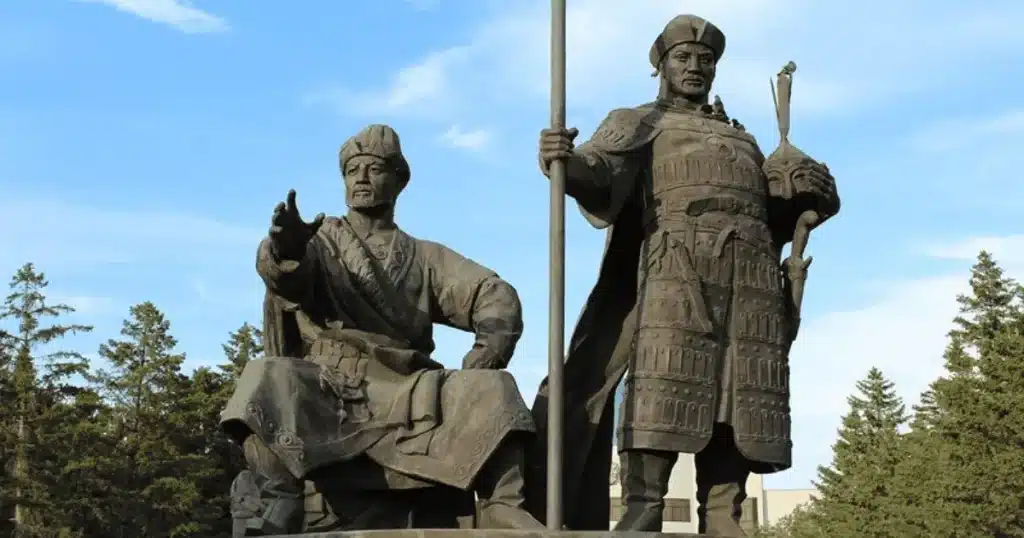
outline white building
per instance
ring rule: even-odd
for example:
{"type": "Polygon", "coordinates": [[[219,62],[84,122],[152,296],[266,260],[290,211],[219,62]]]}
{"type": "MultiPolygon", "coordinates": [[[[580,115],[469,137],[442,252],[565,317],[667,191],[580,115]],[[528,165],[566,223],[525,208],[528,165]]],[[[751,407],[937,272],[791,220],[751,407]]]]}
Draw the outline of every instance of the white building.
{"type": "Polygon", "coordinates": [[[776,523],[782,518],[793,512],[796,508],[809,502],[813,499],[815,493],[815,489],[773,489],[764,491],[764,496],[762,524],[771,525],[776,523]]]}
{"type": "MultiPolygon", "coordinates": [[[[695,498],[696,486],[693,454],[680,454],[678,462],[673,469],[665,502],[663,531],[668,532],[697,533],[697,503],[695,498]]],[[[755,528],[776,522],[780,518],[788,514],[797,506],[809,501],[814,490],[765,490],[762,475],[752,474],[748,479],[746,488],[748,497],[745,502],[742,525],[749,532],[755,528]]],[[[623,512],[624,508],[621,503],[621,490],[618,481],[618,455],[613,453],[612,483],[610,496],[612,527],[623,512]]]]}

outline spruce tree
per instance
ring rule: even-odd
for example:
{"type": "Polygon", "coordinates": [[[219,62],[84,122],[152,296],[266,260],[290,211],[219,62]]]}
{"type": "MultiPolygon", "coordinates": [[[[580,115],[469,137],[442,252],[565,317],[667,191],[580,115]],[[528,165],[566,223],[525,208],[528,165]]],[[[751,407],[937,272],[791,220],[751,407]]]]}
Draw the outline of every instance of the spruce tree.
{"type": "Polygon", "coordinates": [[[261,331],[249,323],[244,324],[230,334],[227,342],[222,346],[225,356],[225,362],[218,366],[219,373],[206,369],[197,370],[192,379],[197,387],[204,387],[203,392],[209,395],[197,409],[200,414],[199,420],[204,424],[203,439],[215,470],[203,484],[204,495],[209,501],[211,515],[224,529],[212,524],[218,532],[230,531],[230,501],[229,496],[230,484],[245,465],[240,447],[229,439],[220,427],[220,416],[233,392],[236,380],[249,361],[259,358],[264,352],[261,331]]]}
{"type": "Polygon", "coordinates": [[[959,525],[955,519],[945,519],[937,508],[942,502],[935,485],[950,480],[942,471],[946,458],[941,441],[936,443],[939,433],[935,430],[942,411],[935,401],[934,391],[929,389],[921,394],[919,403],[912,407],[914,411],[909,430],[903,437],[901,456],[892,485],[894,495],[900,502],[894,505],[893,528],[904,538],[929,538],[933,536],[953,536],[952,532],[959,525]]]}
{"type": "Polygon", "coordinates": [[[233,382],[241,373],[247,363],[263,354],[264,350],[262,340],[263,336],[261,331],[247,322],[238,329],[230,334],[228,342],[222,345],[227,362],[219,366],[220,370],[232,380],[231,387],[233,391],[233,382]]]}
{"type": "Polygon", "coordinates": [[[177,394],[174,415],[182,417],[181,427],[169,441],[174,443],[182,453],[199,456],[191,470],[191,476],[198,495],[204,501],[195,507],[191,515],[194,528],[189,531],[189,535],[208,537],[230,536],[231,525],[229,493],[230,479],[226,479],[226,471],[222,462],[225,442],[218,426],[221,396],[226,379],[208,367],[199,367],[188,377],[182,376],[175,390],[177,394]]]}
{"type": "Polygon", "coordinates": [[[853,536],[877,538],[898,537],[892,530],[893,504],[900,501],[893,496],[891,486],[896,467],[900,458],[900,429],[907,421],[906,411],[901,399],[895,394],[894,385],[876,368],[872,368],[864,379],[856,383],[858,394],[848,399],[850,410],[843,418],[837,441],[833,447],[833,460],[830,466],[819,468],[817,486],[819,498],[814,502],[813,524],[828,536],[853,536]]]}
{"type": "Polygon", "coordinates": [[[930,394],[934,403],[921,409],[908,442],[908,459],[899,481],[904,490],[920,499],[923,507],[906,517],[918,531],[918,536],[948,536],[952,538],[1024,538],[1024,288],[1006,275],[989,254],[982,251],[971,273],[971,294],[958,297],[961,312],[954,320],[945,356],[946,374],[931,384],[930,394]]]}
{"type": "Polygon", "coordinates": [[[13,359],[11,335],[0,328],[0,536],[9,536],[13,531],[13,492],[10,476],[13,466],[13,448],[17,445],[12,426],[17,420],[16,408],[9,403],[15,401],[15,395],[11,367],[13,359]]]}
{"type": "Polygon", "coordinates": [[[230,536],[231,524],[229,491],[231,482],[244,465],[240,447],[230,441],[220,427],[220,415],[233,391],[237,377],[248,362],[262,354],[261,333],[247,322],[231,334],[223,347],[226,361],[215,368],[199,367],[179,386],[181,396],[177,401],[177,413],[188,418],[176,437],[176,441],[183,452],[203,455],[203,463],[192,471],[200,496],[205,500],[194,513],[195,530],[205,537],[230,536]]]}
{"type": "Polygon", "coordinates": [[[109,527],[107,536],[121,538],[140,536],[201,536],[203,530],[195,515],[204,502],[198,484],[207,468],[206,454],[197,454],[187,442],[194,416],[181,401],[190,392],[189,379],[180,372],[185,355],[175,352],[177,341],[170,333],[170,323],[152,303],[146,302],[130,308],[130,318],[124,321],[120,340],[110,340],[100,347],[99,353],[112,367],[97,374],[98,388],[112,406],[110,428],[113,444],[109,453],[97,459],[96,464],[108,486],[104,495],[111,512],[102,515],[109,527]]]}
{"type": "Polygon", "coordinates": [[[0,320],[9,325],[0,337],[0,365],[4,369],[0,385],[5,409],[0,417],[0,458],[5,464],[4,480],[0,485],[0,504],[13,509],[13,521],[19,536],[45,535],[60,530],[62,523],[53,519],[59,499],[54,498],[63,483],[60,470],[70,456],[68,448],[51,446],[61,432],[74,426],[64,420],[62,411],[80,389],[73,382],[74,376],[87,373],[88,361],[80,353],[55,347],[64,337],[93,330],[91,326],[59,323],[60,318],[74,312],[73,308],[64,304],[50,304],[46,298],[47,278],[29,262],[18,270],[10,281],[10,291],[0,309],[0,320]]]}

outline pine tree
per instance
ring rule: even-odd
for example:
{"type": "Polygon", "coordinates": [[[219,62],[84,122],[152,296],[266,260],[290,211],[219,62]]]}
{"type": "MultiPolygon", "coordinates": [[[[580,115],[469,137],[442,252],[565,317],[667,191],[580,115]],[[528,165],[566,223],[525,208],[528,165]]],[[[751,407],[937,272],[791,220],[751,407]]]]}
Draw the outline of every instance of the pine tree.
{"type": "Polygon", "coordinates": [[[936,507],[942,502],[938,496],[928,494],[930,489],[935,494],[934,485],[947,479],[940,471],[946,465],[939,463],[947,459],[941,443],[935,442],[938,434],[936,427],[942,412],[935,400],[934,392],[929,389],[921,394],[919,403],[913,407],[914,412],[909,431],[904,435],[902,445],[902,456],[896,470],[892,486],[895,498],[902,501],[894,505],[893,529],[901,536],[908,538],[929,538],[933,536],[949,536],[958,525],[956,519],[943,519],[936,507]],[[932,483],[931,489],[926,485],[932,483]]]}
{"type": "Polygon", "coordinates": [[[183,452],[204,455],[203,465],[193,471],[197,486],[204,501],[194,514],[194,522],[203,537],[230,536],[231,524],[229,491],[231,482],[245,464],[239,447],[230,441],[220,427],[220,415],[233,391],[237,377],[248,362],[262,354],[261,333],[254,327],[246,322],[237,331],[230,333],[228,342],[223,345],[226,361],[215,369],[204,366],[196,369],[180,386],[181,396],[177,401],[177,412],[186,417],[186,427],[179,431],[177,442],[183,452]]]}
{"type": "Polygon", "coordinates": [[[230,485],[235,473],[230,457],[242,458],[231,452],[232,447],[219,427],[219,415],[223,408],[221,395],[228,380],[222,375],[207,367],[202,367],[195,370],[189,380],[187,408],[182,411],[187,413],[194,426],[187,433],[187,446],[191,446],[193,451],[204,456],[202,472],[196,473],[198,491],[205,501],[195,515],[195,522],[200,523],[203,537],[231,536],[230,500],[229,495],[230,485]]]}
{"type": "Polygon", "coordinates": [[[111,428],[110,409],[96,390],[86,389],[76,394],[73,401],[62,406],[60,417],[68,427],[55,432],[47,445],[65,452],[58,474],[58,486],[52,488],[54,499],[54,518],[65,523],[65,527],[73,530],[83,537],[96,538],[111,536],[107,531],[113,526],[104,518],[113,514],[113,508],[108,503],[111,484],[103,465],[110,465],[118,443],[111,428]]]}
{"type": "Polygon", "coordinates": [[[988,253],[982,252],[972,270],[970,295],[959,296],[960,314],[955,318],[945,356],[947,373],[932,384],[930,391],[934,404],[915,424],[915,429],[908,438],[908,460],[899,481],[905,490],[914,494],[926,507],[911,513],[907,518],[918,531],[918,536],[948,536],[953,538],[1024,537],[1024,287],[1007,277],[988,253]]]}
{"type": "Polygon", "coordinates": [[[11,369],[11,365],[13,361],[13,339],[11,335],[0,328],[0,536],[10,536],[14,531],[12,523],[14,512],[13,500],[12,496],[13,490],[10,476],[13,469],[13,448],[17,444],[11,426],[17,419],[15,407],[9,403],[15,401],[15,394],[11,369]]]}
{"type": "Polygon", "coordinates": [[[205,417],[208,432],[206,439],[218,472],[206,485],[205,491],[208,498],[217,499],[211,504],[220,510],[220,521],[226,524],[230,523],[228,494],[231,483],[239,472],[245,468],[245,462],[239,446],[228,438],[220,427],[220,415],[234,391],[237,378],[249,362],[263,355],[262,331],[247,322],[229,335],[229,341],[222,346],[227,361],[219,366],[220,374],[216,377],[219,384],[219,390],[206,408],[205,417]]]}
{"type": "Polygon", "coordinates": [[[833,451],[833,461],[829,467],[819,467],[817,487],[820,496],[814,504],[813,521],[828,536],[850,536],[886,538],[899,536],[892,531],[893,504],[900,501],[893,496],[891,486],[896,467],[900,459],[900,429],[908,420],[902,400],[895,394],[894,385],[876,368],[872,368],[864,379],[857,383],[858,395],[849,397],[850,411],[843,419],[833,451]]]}
{"type": "Polygon", "coordinates": [[[264,350],[262,342],[262,332],[252,325],[246,322],[237,330],[229,335],[229,341],[222,346],[228,362],[219,366],[220,370],[232,380],[231,388],[233,391],[233,382],[241,373],[247,363],[263,354],[264,350]]]}
{"type": "Polygon", "coordinates": [[[73,313],[74,309],[66,304],[49,304],[46,297],[47,279],[29,262],[17,271],[10,282],[10,291],[0,310],[0,319],[13,325],[0,338],[2,360],[0,366],[4,366],[5,414],[0,416],[1,440],[6,449],[0,459],[4,460],[9,471],[0,487],[0,499],[4,505],[13,506],[13,519],[19,535],[27,536],[49,533],[61,524],[51,519],[54,512],[53,490],[59,483],[59,469],[67,455],[49,444],[55,440],[50,436],[70,426],[62,420],[60,410],[81,389],[72,383],[73,376],[87,373],[88,360],[77,352],[52,348],[63,338],[77,333],[92,331],[92,326],[56,323],[57,318],[73,313]]]}
{"type": "Polygon", "coordinates": [[[100,347],[99,354],[111,364],[111,370],[97,374],[98,388],[112,406],[110,431],[113,443],[109,454],[97,459],[96,464],[108,486],[104,499],[112,512],[96,515],[110,526],[107,536],[122,538],[141,536],[202,536],[202,528],[195,516],[204,501],[198,485],[208,467],[205,455],[195,453],[186,448],[193,415],[182,401],[190,392],[189,379],[180,372],[185,355],[174,352],[177,342],[170,332],[170,323],[152,303],[146,302],[130,308],[130,318],[123,323],[122,340],[110,340],[100,347]]]}

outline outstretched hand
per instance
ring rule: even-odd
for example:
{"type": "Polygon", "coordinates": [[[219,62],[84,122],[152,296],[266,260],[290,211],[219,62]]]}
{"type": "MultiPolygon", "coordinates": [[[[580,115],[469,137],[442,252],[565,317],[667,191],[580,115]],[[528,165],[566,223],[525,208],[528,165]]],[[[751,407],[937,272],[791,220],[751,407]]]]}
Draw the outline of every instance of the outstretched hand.
{"type": "Polygon", "coordinates": [[[300,259],[305,252],[306,244],[316,233],[326,217],[323,213],[318,214],[310,224],[303,221],[296,204],[296,193],[293,189],[288,192],[285,202],[278,203],[275,207],[272,218],[269,236],[276,253],[284,259],[300,259]]]}

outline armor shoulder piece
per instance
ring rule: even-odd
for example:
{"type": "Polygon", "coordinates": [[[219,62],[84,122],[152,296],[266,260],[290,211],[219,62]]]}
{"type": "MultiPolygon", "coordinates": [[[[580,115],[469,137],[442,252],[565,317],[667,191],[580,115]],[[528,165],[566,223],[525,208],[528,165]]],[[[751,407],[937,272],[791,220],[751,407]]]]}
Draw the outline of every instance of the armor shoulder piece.
{"type": "Polygon", "coordinates": [[[591,137],[586,144],[598,149],[614,153],[626,153],[636,150],[650,142],[656,135],[658,131],[657,122],[648,117],[651,112],[644,107],[636,108],[623,108],[612,110],[591,137]]]}

